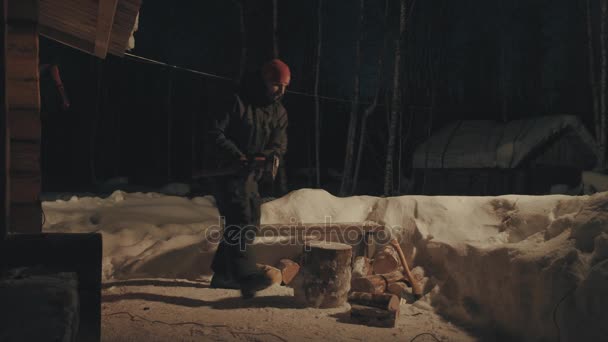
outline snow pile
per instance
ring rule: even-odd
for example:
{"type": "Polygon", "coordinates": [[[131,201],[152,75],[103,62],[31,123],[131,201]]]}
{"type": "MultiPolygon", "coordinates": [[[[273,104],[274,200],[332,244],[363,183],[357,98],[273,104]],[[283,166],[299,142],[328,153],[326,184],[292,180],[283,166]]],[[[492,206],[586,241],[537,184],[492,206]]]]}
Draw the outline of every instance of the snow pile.
{"type": "Polygon", "coordinates": [[[112,195],[104,199],[95,197],[72,198],[67,201],[42,202],[45,219],[43,230],[51,232],[85,233],[90,232],[100,232],[103,237],[103,280],[143,277],[155,277],[195,279],[202,274],[209,273],[209,263],[216,246],[205,238],[205,233],[211,231],[209,228],[219,228],[218,213],[213,197],[203,197],[190,199],[153,193],[127,193],[116,190],[112,195]]]}
{"type": "MultiPolygon", "coordinates": [[[[423,267],[432,280],[429,284],[435,288],[424,298],[443,315],[469,325],[503,332],[525,340],[555,340],[560,335],[561,340],[590,340],[608,332],[600,322],[608,321],[608,216],[608,193],[576,197],[560,195],[545,196],[445,197],[410,196],[383,198],[365,196],[338,198],[322,190],[305,190],[293,191],[285,197],[263,204],[262,223],[362,222],[373,221],[384,223],[399,240],[414,265],[423,267]]],[[[85,198],[43,203],[46,216],[45,229],[51,231],[100,231],[104,236],[104,272],[106,279],[137,277],[170,277],[194,279],[207,272],[215,245],[206,239],[211,227],[217,225],[217,211],[211,197],[190,199],[152,194],[116,192],[107,199],[85,198]]],[[[275,257],[289,256],[286,251],[266,245],[275,257]]]]}

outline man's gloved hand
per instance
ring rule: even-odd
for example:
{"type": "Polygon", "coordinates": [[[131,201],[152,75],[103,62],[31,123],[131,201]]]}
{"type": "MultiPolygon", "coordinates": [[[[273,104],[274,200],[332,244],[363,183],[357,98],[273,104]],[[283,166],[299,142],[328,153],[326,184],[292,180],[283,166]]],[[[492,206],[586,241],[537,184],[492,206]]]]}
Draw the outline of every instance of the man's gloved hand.
{"type": "Polygon", "coordinates": [[[265,169],[266,165],[266,157],[262,154],[256,153],[258,154],[253,154],[246,156],[242,156],[239,161],[240,161],[242,167],[249,170],[259,170],[261,171],[265,169]]]}

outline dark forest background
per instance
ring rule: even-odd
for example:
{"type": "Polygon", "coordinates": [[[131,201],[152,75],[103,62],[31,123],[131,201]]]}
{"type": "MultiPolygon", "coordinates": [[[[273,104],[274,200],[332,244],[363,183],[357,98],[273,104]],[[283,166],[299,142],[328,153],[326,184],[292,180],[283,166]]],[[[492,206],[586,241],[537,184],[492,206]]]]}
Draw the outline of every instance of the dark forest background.
{"type": "MultiPolygon", "coordinates": [[[[399,135],[401,177],[410,178],[410,161],[413,150],[433,132],[454,120],[469,119],[488,119],[502,121],[546,115],[572,114],[581,118],[590,131],[594,133],[591,92],[589,82],[585,0],[410,0],[408,4],[406,36],[401,45],[403,55],[401,79],[402,106],[399,135]]],[[[110,56],[103,61],[41,37],[41,62],[58,64],[72,108],[61,112],[51,81],[42,82],[43,114],[43,191],[89,191],[110,178],[125,176],[134,184],[156,186],[169,182],[190,182],[192,171],[205,167],[203,136],[217,99],[232,91],[232,82],[135,60],[110,56]]],[[[239,8],[235,1],[149,1],[142,4],[133,54],[175,65],[231,78],[238,78],[241,51],[239,8]]],[[[358,37],[358,0],[324,0],[322,14],[323,33],[319,94],[333,99],[321,99],[321,186],[335,193],[343,165],[355,70],[355,43],[358,37]]],[[[362,179],[356,193],[382,193],[393,64],[393,42],[399,31],[399,1],[389,0],[389,19],[384,18],[384,0],[367,0],[365,4],[364,24],[361,33],[361,112],[373,100],[376,84],[376,66],[379,53],[384,55],[384,69],[381,75],[380,103],[368,121],[367,143],[363,152],[362,179]],[[389,42],[383,50],[384,38],[389,42]]],[[[317,22],[317,0],[278,0],[278,54],[292,69],[291,91],[311,94],[313,88],[317,22]]],[[[312,96],[290,93],[283,100],[289,114],[289,151],[286,157],[287,177],[290,189],[314,185],[313,179],[306,170],[314,167],[314,100],[312,96]]],[[[253,69],[272,57],[272,0],[250,0],[244,2],[247,53],[246,68],[253,69]]]]}

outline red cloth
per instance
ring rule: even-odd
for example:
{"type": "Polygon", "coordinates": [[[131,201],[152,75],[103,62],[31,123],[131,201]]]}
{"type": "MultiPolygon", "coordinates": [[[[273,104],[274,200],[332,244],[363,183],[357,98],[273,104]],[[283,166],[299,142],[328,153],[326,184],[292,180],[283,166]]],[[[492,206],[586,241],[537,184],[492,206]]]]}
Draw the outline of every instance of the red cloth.
{"type": "Polygon", "coordinates": [[[290,82],[291,75],[289,67],[282,61],[278,59],[274,59],[264,64],[262,68],[262,75],[265,81],[267,81],[275,83],[279,83],[287,86],[290,82]]]}

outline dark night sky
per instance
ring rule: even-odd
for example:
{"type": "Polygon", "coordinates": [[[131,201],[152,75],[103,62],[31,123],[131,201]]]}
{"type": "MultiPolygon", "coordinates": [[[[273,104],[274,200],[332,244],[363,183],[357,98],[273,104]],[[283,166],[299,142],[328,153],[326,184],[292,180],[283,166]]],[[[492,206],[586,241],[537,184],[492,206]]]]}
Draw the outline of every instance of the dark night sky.
{"type": "MultiPolygon", "coordinates": [[[[414,2],[410,12],[406,38],[402,46],[405,56],[403,64],[404,126],[412,122],[412,132],[404,144],[404,160],[429,133],[456,119],[511,119],[565,113],[579,115],[588,125],[590,116],[584,1],[558,0],[428,0],[414,2]],[[427,116],[434,92],[436,96],[433,119],[427,116]]],[[[41,61],[52,60],[59,65],[74,107],[69,113],[57,113],[50,101],[45,106],[51,120],[47,121],[48,154],[70,155],[70,160],[47,169],[48,183],[68,188],[72,183],[85,184],[91,180],[90,145],[96,146],[93,153],[97,181],[120,175],[129,175],[134,182],[155,183],[166,181],[169,173],[174,180],[186,180],[190,169],[202,163],[196,147],[198,130],[202,130],[214,98],[230,91],[229,82],[203,78],[179,71],[169,72],[162,67],[111,57],[101,63],[89,56],[43,39],[41,43],[41,61]],[[168,103],[168,78],[172,78],[171,107],[168,103]],[[167,130],[167,114],[170,110],[173,120],[171,131],[167,130]],[[82,144],[94,131],[92,144],[82,144]],[[168,158],[168,139],[173,152],[168,158]],[[166,171],[169,157],[172,171],[166,171]]],[[[231,78],[237,75],[241,47],[237,7],[233,1],[143,1],[134,54],[231,78]]],[[[324,5],[321,86],[321,95],[350,99],[352,91],[358,1],[348,0],[325,0],[324,5]]],[[[280,0],[279,5],[279,56],[291,65],[293,73],[292,90],[312,93],[317,1],[280,0]]],[[[374,93],[376,60],[386,33],[389,42],[382,75],[383,90],[392,80],[392,46],[398,27],[398,1],[389,0],[391,16],[383,33],[383,1],[367,1],[362,44],[362,100],[369,101],[374,93]]],[[[313,108],[313,98],[291,94],[284,101],[290,115],[290,149],[288,160],[290,170],[310,165],[311,155],[313,108]]],[[[254,68],[271,56],[271,0],[247,0],[245,6],[248,41],[248,69],[254,68]]],[[[349,103],[323,100],[323,160],[325,167],[342,168],[349,103]]],[[[386,107],[380,106],[372,117],[368,140],[371,144],[365,151],[368,168],[363,175],[372,180],[381,176],[386,142],[386,107]]]]}

